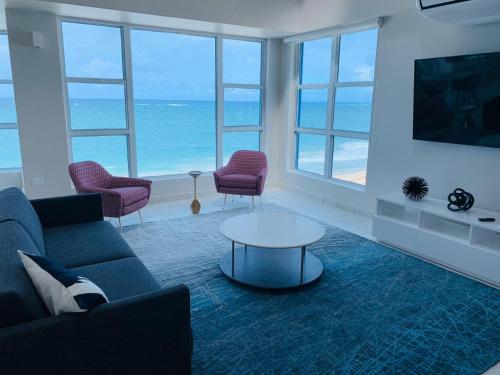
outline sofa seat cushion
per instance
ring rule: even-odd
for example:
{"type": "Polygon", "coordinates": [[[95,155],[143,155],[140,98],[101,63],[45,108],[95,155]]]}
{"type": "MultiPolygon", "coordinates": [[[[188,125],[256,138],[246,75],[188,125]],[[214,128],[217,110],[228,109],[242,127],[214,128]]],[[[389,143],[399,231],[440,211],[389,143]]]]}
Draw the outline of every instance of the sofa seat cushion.
{"type": "Polygon", "coordinates": [[[38,249],[37,253],[44,255],[44,245],[42,228],[40,220],[33,207],[25,195],[17,188],[9,188],[4,190],[0,191],[0,222],[8,220],[14,220],[20,224],[26,231],[31,238],[38,249]]]}
{"type": "Polygon", "coordinates": [[[0,224],[0,326],[16,323],[14,313],[19,314],[20,321],[26,321],[25,317],[30,315],[34,318],[41,318],[49,315],[49,314],[24,268],[16,250],[21,250],[35,254],[39,254],[38,249],[31,237],[24,228],[17,221],[7,221],[0,224]]]}
{"type": "Polygon", "coordinates": [[[91,280],[98,285],[104,292],[110,301],[121,299],[155,291],[161,289],[159,285],[140,260],[136,257],[127,258],[80,267],[72,268],[78,274],[91,280]]]}
{"type": "Polygon", "coordinates": [[[46,228],[44,231],[44,235],[46,254],[48,258],[61,264],[65,267],[75,267],[130,257],[135,255],[123,238],[109,222],[103,221],[93,222],[75,225],[46,228]]]}
{"type": "Polygon", "coordinates": [[[219,177],[219,184],[224,187],[237,188],[243,188],[252,189],[257,187],[257,177],[252,175],[238,174],[230,174],[219,177]]]}
{"type": "Polygon", "coordinates": [[[125,187],[121,188],[117,188],[109,189],[119,193],[122,198],[124,207],[129,206],[135,203],[148,198],[149,194],[148,189],[141,187],[125,187]]]}

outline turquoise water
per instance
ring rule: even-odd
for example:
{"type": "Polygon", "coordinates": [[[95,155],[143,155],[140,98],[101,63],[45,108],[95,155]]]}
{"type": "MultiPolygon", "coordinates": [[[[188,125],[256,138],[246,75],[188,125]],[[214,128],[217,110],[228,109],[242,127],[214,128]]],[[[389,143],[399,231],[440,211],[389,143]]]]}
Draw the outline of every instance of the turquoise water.
{"type": "MultiPolygon", "coordinates": [[[[137,100],[134,106],[135,112],[137,161],[139,176],[146,176],[182,173],[194,169],[209,171],[215,169],[215,154],[216,146],[215,117],[216,113],[215,102],[209,101],[137,100]]],[[[125,102],[119,99],[71,99],[70,110],[73,129],[124,129],[126,125],[125,102]]],[[[91,159],[100,162],[112,173],[120,175],[128,175],[127,140],[125,135],[100,137],[72,137],[73,156],[75,161],[91,159]]],[[[335,142],[334,165],[334,174],[338,175],[365,169],[368,146],[367,142],[338,137],[335,142]]],[[[335,111],[335,126],[345,130],[366,131],[370,124],[371,103],[337,103],[335,111]]],[[[299,141],[299,152],[298,165],[300,169],[322,174],[324,165],[325,136],[301,135],[299,141]]],[[[226,101],[224,117],[227,125],[257,125],[260,111],[258,102],[226,101]]],[[[0,134],[0,167],[20,167],[19,144],[16,130],[2,130],[0,134]]],[[[233,152],[239,149],[259,149],[259,132],[224,132],[224,164],[233,152]]],[[[301,108],[301,124],[315,124],[315,128],[326,124],[326,112],[322,110],[323,104],[314,102],[303,102],[301,108]]],[[[12,118],[13,105],[4,99],[0,99],[0,104],[4,118],[12,118]]]]}

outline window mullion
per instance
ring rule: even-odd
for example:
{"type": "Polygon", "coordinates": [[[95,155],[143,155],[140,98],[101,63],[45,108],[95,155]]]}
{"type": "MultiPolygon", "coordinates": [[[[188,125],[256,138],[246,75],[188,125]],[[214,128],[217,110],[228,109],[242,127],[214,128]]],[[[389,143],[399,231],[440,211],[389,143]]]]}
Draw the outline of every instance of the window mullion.
{"type": "Polygon", "coordinates": [[[356,82],[336,82],[335,86],[338,87],[369,87],[374,85],[374,81],[358,81],[356,82]]]}
{"type": "Polygon", "coordinates": [[[128,146],[128,152],[129,172],[132,177],[138,177],[138,171],[136,141],[135,120],[134,101],[132,67],[130,29],[125,25],[122,29],[122,44],[123,66],[123,75],[125,79],[125,91],[127,119],[127,126],[129,133],[127,138],[128,146]]]}
{"type": "Polygon", "coordinates": [[[66,77],[65,79],[67,83],[80,83],[101,84],[118,84],[122,85],[126,84],[126,78],[100,78],[80,77],[66,77]]]}
{"type": "Polygon", "coordinates": [[[263,89],[263,85],[257,84],[246,84],[228,83],[222,83],[222,87],[224,88],[241,89],[256,89],[261,90],[263,89]]]}
{"type": "Polygon", "coordinates": [[[345,137],[348,138],[364,140],[369,140],[370,133],[366,132],[347,131],[341,130],[334,130],[332,133],[333,136],[345,137]]]}
{"type": "MultiPolygon", "coordinates": [[[[260,76],[260,87],[261,85],[260,94],[260,105],[259,112],[260,119],[259,124],[261,129],[259,131],[259,151],[263,151],[267,138],[265,132],[263,130],[266,118],[266,102],[265,104],[267,94],[265,89],[267,77],[266,67],[268,66],[267,61],[267,44],[265,41],[261,43],[261,53],[260,76]]],[[[266,128],[266,132],[270,130],[266,128]]]]}
{"type": "Polygon", "coordinates": [[[223,38],[217,35],[216,40],[216,75],[216,145],[216,168],[222,167],[223,163],[223,149],[224,113],[224,96],[223,73],[223,38]]]}
{"type": "Polygon", "coordinates": [[[330,72],[330,80],[328,98],[328,109],[327,113],[328,117],[327,122],[327,132],[325,152],[325,178],[332,178],[333,153],[334,143],[333,136],[331,135],[333,131],[334,121],[335,102],[336,90],[335,85],[337,81],[338,73],[338,63],[340,42],[339,41],[339,37],[334,37],[332,40],[330,72]]]}

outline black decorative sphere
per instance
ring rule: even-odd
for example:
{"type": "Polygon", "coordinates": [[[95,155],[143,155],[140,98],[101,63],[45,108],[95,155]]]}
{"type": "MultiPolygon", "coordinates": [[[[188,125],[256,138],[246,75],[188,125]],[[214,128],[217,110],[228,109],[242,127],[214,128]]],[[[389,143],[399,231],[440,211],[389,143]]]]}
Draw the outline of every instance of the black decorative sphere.
{"type": "Polygon", "coordinates": [[[448,209],[455,212],[462,211],[466,211],[472,208],[474,204],[474,196],[470,193],[460,188],[456,188],[448,197],[449,204],[447,205],[448,209]]]}
{"type": "Polygon", "coordinates": [[[425,179],[417,176],[413,176],[406,179],[403,184],[402,189],[404,195],[409,199],[414,201],[418,201],[424,198],[428,193],[429,189],[428,184],[425,179]]]}

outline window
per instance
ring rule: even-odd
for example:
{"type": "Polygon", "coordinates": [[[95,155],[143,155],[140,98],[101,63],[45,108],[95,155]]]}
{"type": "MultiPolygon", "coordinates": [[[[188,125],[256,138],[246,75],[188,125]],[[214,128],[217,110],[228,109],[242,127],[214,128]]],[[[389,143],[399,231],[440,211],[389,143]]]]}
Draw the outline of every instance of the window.
{"type": "Polygon", "coordinates": [[[5,32],[0,32],[0,169],[16,169],[21,168],[21,158],[19,138],[17,123],[16,109],[15,105],[11,70],[8,40],[7,36],[5,32]]]}
{"type": "Polygon", "coordinates": [[[70,142],[73,160],[96,160],[113,173],[121,175],[144,176],[160,176],[185,173],[190,170],[212,171],[226,162],[231,154],[238,149],[260,149],[263,106],[263,41],[231,39],[216,35],[200,35],[116,26],[91,24],[64,20],[61,24],[64,50],[70,142]]]}
{"type": "Polygon", "coordinates": [[[222,43],[223,56],[222,63],[223,80],[221,93],[224,99],[219,102],[223,116],[221,121],[223,126],[223,162],[225,165],[234,151],[245,149],[250,150],[260,150],[260,133],[262,129],[263,76],[263,70],[262,65],[263,43],[259,41],[253,41],[223,38],[222,43]]]}
{"type": "Polygon", "coordinates": [[[152,176],[185,173],[189,170],[197,170],[208,171],[216,169],[216,157],[215,38],[163,32],[139,30],[131,30],[131,47],[132,57],[137,160],[139,176],[152,176]]]}
{"type": "Polygon", "coordinates": [[[346,34],[336,37],[303,42],[299,46],[297,84],[297,105],[295,129],[296,137],[296,148],[295,163],[296,169],[338,180],[365,186],[372,109],[375,63],[378,33],[376,29],[361,32],[346,34]]]}
{"type": "Polygon", "coordinates": [[[126,176],[130,174],[129,150],[130,146],[130,131],[127,112],[126,74],[124,66],[123,41],[123,31],[121,27],[105,26],[71,22],[62,22],[62,27],[69,126],[70,142],[73,161],[93,160],[99,162],[112,174],[126,176]]]}

